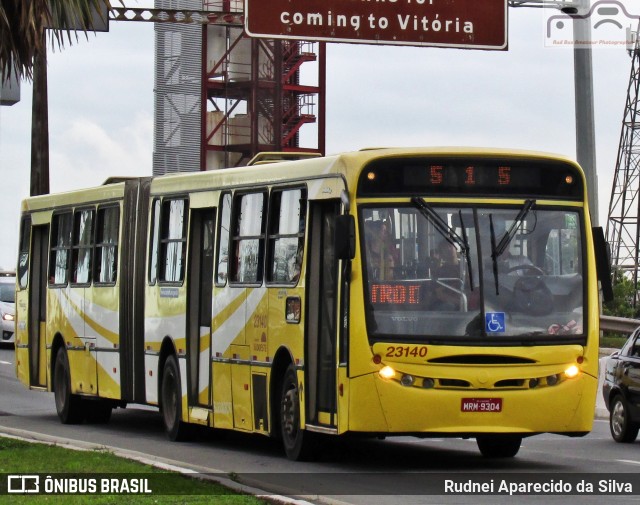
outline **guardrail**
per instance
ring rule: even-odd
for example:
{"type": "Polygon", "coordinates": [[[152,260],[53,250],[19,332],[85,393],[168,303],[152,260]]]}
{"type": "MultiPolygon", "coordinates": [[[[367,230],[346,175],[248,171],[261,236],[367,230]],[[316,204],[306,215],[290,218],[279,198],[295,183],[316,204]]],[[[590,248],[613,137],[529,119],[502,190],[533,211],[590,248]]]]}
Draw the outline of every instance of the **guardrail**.
{"type": "Polygon", "coordinates": [[[606,331],[612,331],[627,334],[631,334],[634,330],[640,326],[640,320],[636,319],[625,318],[610,316],[600,315],[600,329],[606,331]]]}

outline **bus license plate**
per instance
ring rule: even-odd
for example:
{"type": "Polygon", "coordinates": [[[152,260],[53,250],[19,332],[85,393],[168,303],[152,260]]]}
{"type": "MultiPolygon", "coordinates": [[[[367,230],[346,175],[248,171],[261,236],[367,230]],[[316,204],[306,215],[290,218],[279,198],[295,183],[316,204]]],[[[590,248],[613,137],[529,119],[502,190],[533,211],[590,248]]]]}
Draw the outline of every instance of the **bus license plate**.
{"type": "Polygon", "coordinates": [[[502,412],[502,398],[463,398],[461,402],[461,412],[502,412]]]}

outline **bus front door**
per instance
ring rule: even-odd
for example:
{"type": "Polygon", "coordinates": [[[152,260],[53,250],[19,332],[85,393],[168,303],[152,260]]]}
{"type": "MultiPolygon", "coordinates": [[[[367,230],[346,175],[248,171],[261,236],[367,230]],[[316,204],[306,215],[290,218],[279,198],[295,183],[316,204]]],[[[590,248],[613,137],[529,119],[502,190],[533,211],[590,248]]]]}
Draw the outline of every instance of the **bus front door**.
{"type": "Polygon", "coordinates": [[[29,278],[29,319],[28,323],[30,384],[35,387],[46,387],[46,325],[47,267],[49,231],[49,225],[32,227],[32,242],[31,246],[32,254],[29,278]]]}
{"type": "Polygon", "coordinates": [[[212,368],[211,363],[211,333],[214,237],[216,210],[212,208],[192,209],[190,224],[190,262],[188,274],[187,344],[189,405],[211,408],[211,394],[210,389],[212,368]]]}
{"type": "Polygon", "coordinates": [[[307,257],[308,273],[306,346],[305,365],[306,400],[307,424],[331,428],[337,427],[336,375],[337,371],[337,326],[338,262],[334,253],[335,219],[339,212],[339,203],[334,201],[311,201],[310,206],[310,220],[309,253],[307,257]]]}

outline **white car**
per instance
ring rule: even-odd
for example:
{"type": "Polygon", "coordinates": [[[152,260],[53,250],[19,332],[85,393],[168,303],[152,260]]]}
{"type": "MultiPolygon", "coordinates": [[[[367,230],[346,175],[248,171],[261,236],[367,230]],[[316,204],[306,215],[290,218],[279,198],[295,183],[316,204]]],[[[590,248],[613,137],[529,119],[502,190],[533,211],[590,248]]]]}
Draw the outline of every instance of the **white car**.
{"type": "Polygon", "coordinates": [[[0,319],[2,327],[2,334],[0,343],[14,343],[15,335],[14,336],[15,328],[15,290],[16,280],[15,273],[11,272],[0,272],[0,319]]]}

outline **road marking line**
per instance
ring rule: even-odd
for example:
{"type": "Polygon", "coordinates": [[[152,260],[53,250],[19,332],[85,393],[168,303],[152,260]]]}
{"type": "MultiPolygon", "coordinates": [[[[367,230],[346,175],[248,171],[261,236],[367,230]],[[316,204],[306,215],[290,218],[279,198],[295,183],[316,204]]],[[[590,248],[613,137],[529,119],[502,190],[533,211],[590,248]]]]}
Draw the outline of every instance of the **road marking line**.
{"type": "Polygon", "coordinates": [[[640,461],[630,460],[616,460],[619,462],[632,464],[636,465],[640,465],[640,461]]]}
{"type": "Polygon", "coordinates": [[[5,361],[0,360],[0,364],[8,365],[12,365],[13,363],[5,361]]]}

